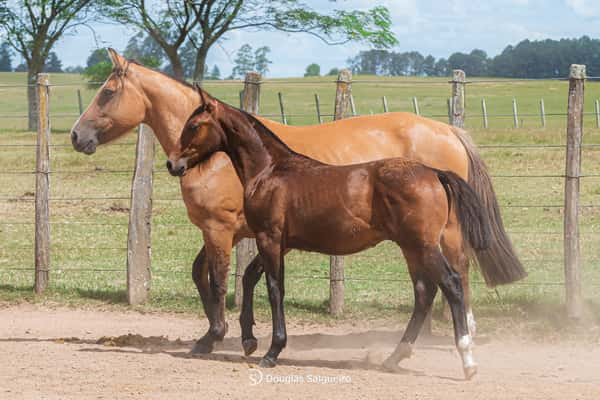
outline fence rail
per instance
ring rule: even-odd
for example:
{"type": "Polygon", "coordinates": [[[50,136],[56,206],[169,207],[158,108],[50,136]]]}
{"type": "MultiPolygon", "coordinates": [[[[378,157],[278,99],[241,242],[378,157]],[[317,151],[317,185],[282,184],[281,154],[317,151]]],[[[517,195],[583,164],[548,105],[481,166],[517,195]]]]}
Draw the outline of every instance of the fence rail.
{"type": "MultiPolygon", "coordinates": [[[[35,171],[17,169],[1,171],[0,175],[22,174],[36,176],[36,189],[33,197],[0,197],[0,202],[22,202],[35,204],[35,221],[0,221],[0,225],[29,225],[35,228],[35,260],[33,268],[2,267],[6,270],[25,271],[35,270],[35,291],[41,294],[47,285],[51,272],[68,271],[127,272],[128,300],[132,305],[146,301],[150,284],[150,235],[152,203],[181,201],[180,197],[164,197],[152,196],[152,180],[155,174],[152,135],[140,127],[137,142],[115,143],[111,146],[136,146],[136,166],[133,171],[128,169],[50,170],[50,153],[51,149],[71,148],[70,144],[51,144],[50,137],[49,87],[68,86],[48,83],[48,76],[40,75],[36,88],[40,105],[37,143],[0,143],[0,151],[18,148],[35,148],[37,152],[35,171]],[[74,247],[71,249],[127,251],[127,269],[50,266],[50,227],[54,225],[111,226],[129,227],[128,247],[74,247]],[[66,174],[130,174],[134,177],[130,196],[92,196],[50,197],[50,176],[66,174]],[[131,201],[129,223],[103,223],[51,220],[49,212],[52,202],[118,201],[131,201]]],[[[561,282],[518,283],[522,285],[565,286],[569,315],[576,318],[581,315],[581,289],[580,266],[583,261],[596,260],[580,256],[580,234],[600,235],[594,231],[579,232],[578,215],[582,209],[600,207],[594,204],[581,204],[579,190],[580,180],[586,178],[599,178],[600,174],[586,174],[581,172],[581,150],[600,147],[600,143],[582,143],[583,117],[594,116],[596,127],[600,127],[600,103],[595,99],[593,112],[584,112],[583,104],[585,73],[575,67],[569,79],[569,110],[565,113],[546,111],[544,100],[540,99],[540,113],[520,112],[516,98],[512,100],[512,113],[491,114],[485,98],[481,98],[481,113],[468,113],[465,90],[468,85],[488,83],[525,82],[533,80],[467,80],[463,71],[454,71],[446,114],[429,114],[430,117],[447,118],[452,125],[463,127],[466,121],[481,119],[484,129],[489,127],[491,118],[512,118],[514,127],[521,127],[522,117],[537,117],[543,129],[549,117],[564,117],[567,121],[567,142],[563,144],[496,144],[480,145],[479,149],[565,149],[567,162],[565,173],[529,174],[492,174],[493,178],[520,179],[562,179],[565,183],[565,204],[502,204],[502,208],[548,208],[564,210],[564,230],[544,232],[511,231],[511,234],[564,235],[564,259],[544,259],[543,262],[564,263],[565,280],[561,282]]],[[[266,113],[261,115],[280,119],[287,124],[291,118],[315,116],[320,123],[324,117],[331,117],[335,120],[358,114],[352,91],[353,84],[413,85],[430,84],[449,86],[447,81],[428,82],[411,80],[390,82],[366,79],[353,80],[349,71],[344,71],[335,82],[336,90],[333,113],[322,113],[319,94],[314,96],[314,114],[288,112],[282,92],[278,93],[279,113],[266,113]]],[[[342,314],[344,305],[344,282],[374,279],[345,275],[343,257],[331,257],[329,275],[289,275],[293,279],[326,279],[330,281],[330,312],[334,315],[342,314]]],[[[259,76],[249,74],[245,81],[229,81],[223,83],[244,85],[241,98],[242,108],[258,114],[261,86],[282,83],[275,80],[261,82],[259,76]]],[[[241,278],[244,268],[257,252],[250,241],[245,241],[236,248],[236,269],[231,274],[235,282],[235,303],[239,304],[241,297],[241,278]]],[[[78,116],[83,112],[81,93],[77,94],[79,113],[55,113],[51,117],[78,116]]],[[[416,114],[428,115],[416,96],[409,99],[416,114]]],[[[155,222],[154,226],[194,228],[191,224],[164,223],[155,222]]],[[[389,112],[389,98],[382,95],[381,106],[384,112],[389,112]]],[[[156,267],[151,270],[158,273],[187,273],[156,267]]],[[[320,84],[324,81],[306,82],[293,82],[285,81],[286,85],[320,84]]],[[[406,283],[410,280],[385,277],[382,281],[406,283]]],[[[20,118],[20,115],[1,114],[0,118],[20,118]]],[[[0,85],[0,89],[15,87],[17,85],[0,85]]],[[[158,173],[167,173],[161,168],[158,173]]],[[[478,280],[473,284],[484,284],[478,280]]]]}

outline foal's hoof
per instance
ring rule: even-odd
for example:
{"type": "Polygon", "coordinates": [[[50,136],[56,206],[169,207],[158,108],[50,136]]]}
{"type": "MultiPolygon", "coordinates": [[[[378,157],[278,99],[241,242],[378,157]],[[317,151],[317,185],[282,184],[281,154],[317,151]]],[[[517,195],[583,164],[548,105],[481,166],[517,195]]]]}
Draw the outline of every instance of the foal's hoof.
{"type": "Polygon", "coordinates": [[[211,353],[214,349],[214,341],[206,338],[206,336],[202,338],[198,340],[197,340],[190,352],[190,354],[194,355],[195,354],[207,354],[211,353]]]}
{"type": "Polygon", "coordinates": [[[264,356],[259,363],[259,367],[262,368],[274,368],[276,365],[276,361],[270,357],[264,356]]]}
{"type": "Polygon", "coordinates": [[[477,374],[477,367],[475,364],[474,366],[466,367],[463,368],[465,377],[465,380],[469,381],[470,380],[477,374]]]}
{"type": "Polygon", "coordinates": [[[249,338],[251,339],[246,339],[242,341],[242,345],[246,356],[249,356],[254,353],[257,349],[257,339],[255,338],[249,338]]]}

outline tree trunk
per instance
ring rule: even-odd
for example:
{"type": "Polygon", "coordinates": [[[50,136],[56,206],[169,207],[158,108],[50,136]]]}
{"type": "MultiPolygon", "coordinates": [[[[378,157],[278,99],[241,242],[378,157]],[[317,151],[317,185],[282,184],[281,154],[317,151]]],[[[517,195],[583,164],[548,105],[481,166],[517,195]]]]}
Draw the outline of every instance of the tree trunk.
{"type": "Polygon", "coordinates": [[[198,50],[196,58],[196,61],[193,78],[194,82],[203,82],[204,76],[206,61],[209,48],[205,46],[201,46],[198,50]]]}
{"type": "Polygon", "coordinates": [[[165,51],[169,59],[169,61],[172,67],[174,76],[177,78],[182,80],[185,79],[184,69],[180,58],[178,54],[177,53],[177,49],[172,50],[174,51],[165,51]]]}
{"type": "Polygon", "coordinates": [[[38,69],[32,66],[28,68],[27,79],[27,88],[28,110],[28,131],[36,131],[38,119],[37,110],[36,85],[38,69]]]}

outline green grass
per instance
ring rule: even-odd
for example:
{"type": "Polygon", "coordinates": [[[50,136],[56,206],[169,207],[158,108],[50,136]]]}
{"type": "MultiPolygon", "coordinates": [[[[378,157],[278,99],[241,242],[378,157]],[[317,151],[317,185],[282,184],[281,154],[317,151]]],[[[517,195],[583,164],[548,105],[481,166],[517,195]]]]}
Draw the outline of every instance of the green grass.
{"type": "MultiPolygon", "coordinates": [[[[7,171],[35,171],[35,147],[1,147],[7,144],[35,144],[35,135],[26,129],[26,92],[24,88],[1,88],[25,82],[24,74],[0,73],[0,300],[9,302],[34,301],[125,307],[125,272],[127,224],[131,173],[105,174],[102,169],[130,170],[134,161],[134,136],[130,135],[88,157],[75,152],[69,146],[68,130],[78,115],[76,89],[80,89],[86,105],[96,92],[88,88],[79,76],[56,74],[50,77],[51,83],[70,86],[55,86],[51,88],[52,144],[61,146],[51,148],[51,198],[113,197],[125,199],[56,201],[51,202],[52,266],[50,289],[41,299],[34,297],[31,290],[33,279],[33,194],[35,182],[33,174],[2,174],[7,171]]],[[[511,178],[504,175],[554,175],[564,173],[564,148],[485,147],[501,144],[565,144],[565,116],[566,107],[568,83],[558,81],[473,83],[467,87],[467,124],[491,171],[507,228],[530,276],[519,284],[490,290],[481,284],[481,278],[475,270],[472,275],[474,307],[482,329],[538,331],[564,330],[562,250],[562,222],[563,182],[561,178],[511,178]],[[489,114],[510,114],[506,117],[490,117],[490,129],[482,129],[480,102],[485,97],[489,114]],[[512,129],[512,98],[518,100],[521,128],[512,129]],[[548,117],[546,129],[540,129],[539,98],[544,98],[548,117]]],[[[150,302],[139,309],[146,311],[200,312],[201,308],[191,277],[191,263],[202,244],[201,233],[188,221],[177,183],[164,172],[164,155],[159,151],[156,166],[152,236],[153,276],[150,302]]],[[[347,258],[346,317],[354,319],[392,318],[405,321],[412,305],[412,290],[401,254],[395,245],[384,243],[375,248],[347,258]]],[[[353,88],[357,111],[361,113],[382,113],[382,96],[386,95],[391,111],[412,110],[412,96],[418,97],[422,114],[446,121],[446,100],[451,90],[445,79],[395,78],[392,83],[373,77],[357,78],[376,82],[356,83],[353,88]]],[[[292,317],[327,322],[328,257],[316,254],[294,252],[287,257],[286,300],[287,313],[292,317]]],[[[314,93],[320,94],[322,114],[331,114],[335,88],[332,78],[269,80],[262,86],[261,111],[265,114],[279,114],[278,92],[283,93],[289,123],[297,124],[316,123],[314,93]]],[[[581,214],[584,296],[593,316],[600,310],[600,256],[596,250],[600,247],[600,178],[590,177],[582,180],[582,204],[599,206],[583,208],[581,214]]],[[[586,90],[585,144],[600,143],[600,130],[595,127],[593,100],[600,97],[600,83],[588,83],[586,90]]],[[[238,105],[241,83],[206,83],[208,91],[228,102],[238,105]]],[[[583,151],[583,174],[600,174],[600,151],[588,146],[583,151]]],[[[268,304],[263,282],[258,285],[257,307],[260,318],[268,318],[268,304]]]]}

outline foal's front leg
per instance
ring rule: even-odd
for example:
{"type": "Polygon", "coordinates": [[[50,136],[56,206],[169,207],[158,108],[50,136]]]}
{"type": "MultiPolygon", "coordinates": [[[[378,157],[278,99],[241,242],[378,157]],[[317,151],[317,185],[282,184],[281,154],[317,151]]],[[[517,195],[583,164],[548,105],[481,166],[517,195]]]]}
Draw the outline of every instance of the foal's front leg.
{"type": "Polygon", "coordinates": [[[246,356],[252,355],[257,348],[257,340],[253,333],[253,326],[255,323],[254,319],[253,306],[254,291],[255,287],[263,273],[263,265],[261,256],[257,255],[248,266],[245,271],[243,277],[243,295],[240,319],[239,319],[241,328],[242,344],[246,356]]]}
{"type": "Polygon", "coordinates": [[[270,237],[266,234],[262,233],[257,235],[257,243],[260,255],[262,258],[265,273],[269,299],[271,307],[273,329],[271,346],[266,354],[260,362],[259,366],[265,368],[275,367],[278,356],[287,343],[287,336],[285,322],[283,305],[284,295],[284,267],[283,252],[281,246],[281,239],[270,237]]]}

